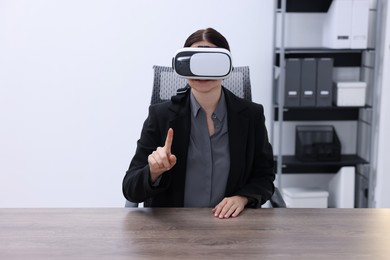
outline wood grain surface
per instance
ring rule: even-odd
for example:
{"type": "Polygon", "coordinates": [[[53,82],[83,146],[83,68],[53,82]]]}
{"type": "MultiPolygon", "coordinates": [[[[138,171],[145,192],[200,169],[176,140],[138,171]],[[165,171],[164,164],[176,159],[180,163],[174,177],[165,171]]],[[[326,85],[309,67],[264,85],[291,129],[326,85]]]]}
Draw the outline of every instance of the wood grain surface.
{"type": "Polygon", "coordinates": [[[0,259],[333,259],[390,259],[390,209],[246,209],[239,217],[221,220],[212,216],[211,209],[165,208],[104,208],[90,209],[0,209],[0,259]]]}

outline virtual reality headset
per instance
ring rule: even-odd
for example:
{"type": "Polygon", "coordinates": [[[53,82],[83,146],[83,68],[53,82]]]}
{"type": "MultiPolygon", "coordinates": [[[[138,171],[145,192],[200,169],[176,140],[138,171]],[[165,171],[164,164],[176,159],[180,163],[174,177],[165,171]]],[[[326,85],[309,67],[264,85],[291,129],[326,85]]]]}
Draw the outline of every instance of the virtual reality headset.
{"type": "Polygon", "coordinates": [[[173,68],[176,73],[181,77],[188,79],[223,79],[228,77],[233,69],[232,64],[232,60],[231,55],[229,51],[223,48],[209,47],[187,47],[178,50],[175,54],[172,63],[173,68]]]}

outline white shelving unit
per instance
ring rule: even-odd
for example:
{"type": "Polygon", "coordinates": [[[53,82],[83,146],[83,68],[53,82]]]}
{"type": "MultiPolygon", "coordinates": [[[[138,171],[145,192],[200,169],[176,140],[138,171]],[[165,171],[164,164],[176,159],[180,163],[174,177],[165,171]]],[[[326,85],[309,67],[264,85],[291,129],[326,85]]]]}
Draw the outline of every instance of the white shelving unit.
{"type": "Polygon", "coordinates": [[[276,100],[273,113],[273,123],[271,131],[271,138],[275,151],[275,159],[277,163],[277,186],[281,188],[293,185],[314,186],[326,188],[330,191],[330,207],[369,207],[371,198],[370,189],[370,183],[372,168],[371,161],[374,147],[370,146],[375,137],[371,127],[375,123],[372,115],[377,109],[373,101],[377,89],[375,80],[376,54],[376,22],[378,18],[377,1],[370,1],[369,18],[369,40],[367,49],[331,49],[322,47],[322,28],[329,8],[333,0],[276,0],[275,7],[275,74],[274,95],[273,100],[276,100]],[[334,59],[333,80],[338,81],[367,81],[366,103],[364,107],[292,107],[285,107],[284,93],[286,84],[285,73],[286,58],[322,58],[322,57],[334,59]],[[297,159],[294,154],[295,138],[295,125],[319,125],[330,124],[334,126],[341,142],[341,159],[337,161],[321,162],[303,162],[297,159]],[[340,178],[340,173],[348,171],[348,178],[340,178]],[[343,180],[341,186],[336,187],[335,180],[343,180]],[[356,174],[350,175],[351,169],[355,169],[356,174]],[[341,196],[345,199],[339,204],[341,196]],[[347,202],[344,197],[348,197],[347,202]]]}

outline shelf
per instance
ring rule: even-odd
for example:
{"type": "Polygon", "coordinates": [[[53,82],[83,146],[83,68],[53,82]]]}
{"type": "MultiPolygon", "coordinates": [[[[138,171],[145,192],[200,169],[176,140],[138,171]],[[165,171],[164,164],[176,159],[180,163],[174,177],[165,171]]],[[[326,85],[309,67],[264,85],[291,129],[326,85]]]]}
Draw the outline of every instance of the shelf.
{"type": "MultiPolygon", "coordinates": [[[[286,12],[319,12],[324,13],[322,12],[327,12],[332,2],[332,0],[286,0],[286,12]]],[[[281,6],[282,0],[278,0],[278,2],[277,6],[280,10],[281,6]]]]}
{"type": "MultiPolygon", "coordinates": [[[[362,53],[367,50],[357,49],[341,49],[319,48],[286,48],[284,51],[285,58],[334,58],[334,67],[360,67],[362,63],[362,53]]],[[[276,66],[279,66],[280,49],[276,49],[276,66]]]]}
{"type": "MultiPolygon", "coordinates": [[[[340,161],[324,161],[310,162],[306,162],[299,160],[293,155],[287,155],[282,157],[282,173],[288,174],[289,173],[326,173],[333,174],[338,172],[342,167],[347,166],[355,166],[361,164],[367,164],[368,162],[357,155],[347,154],[345,155],[341,155],[340,161]]],[[[275,156],[275,162],[277,159],[275,156]]]]}
{"type": "MultiPolygon", "coordinates": [[[[363,107],[296,107],[292,108],[283,108],[283,121],[355,121],[359,119],[359,110],[363,107]]],[[[278,122],[278,111],[279,111],[278,107],[274,107],[274,120],[278,122]]]]}
{"type": "MultiPolygon", "coordinates": [[[[368,50],[366,49],[339,49],[320,47],[286,47],[284,50],[286,54],[300,54],[309,53],[314,54],[319,53],[317,54],[324,53],[330,53],[328,54],[337,53],[363,53],[361,52],[368,50]]],[[[276,52],[280,52],[280,48],[276,48],[276,52]]]]}

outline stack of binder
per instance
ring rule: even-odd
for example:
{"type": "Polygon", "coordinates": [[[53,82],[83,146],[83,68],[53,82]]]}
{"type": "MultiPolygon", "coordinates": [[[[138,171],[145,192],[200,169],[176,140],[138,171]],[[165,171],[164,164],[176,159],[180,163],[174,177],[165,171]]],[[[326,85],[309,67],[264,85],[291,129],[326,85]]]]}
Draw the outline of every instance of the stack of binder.
{"type": "Polygon", "coordinates": [[[331,5],[325,18],[323,29],[323,45],[324,47],[340,49],[363,49],[367,48],[368,44],[369,7],[369,0],[334,0],[331,5]]]}
{"type": "Polygon", "coordinates": [[[333,58],[305,58],[301,59],[295,58],[286,58],[285,80],[284,107],[328,107],[332,106],[333,72],[333,58]]]}

